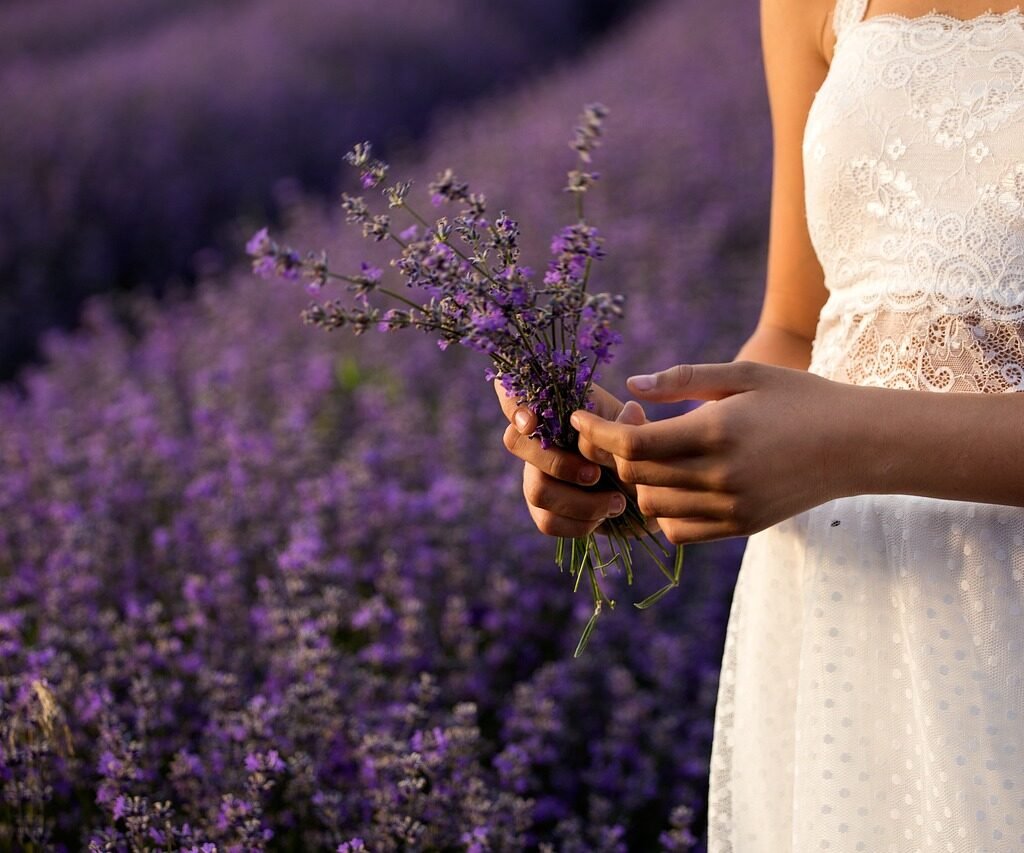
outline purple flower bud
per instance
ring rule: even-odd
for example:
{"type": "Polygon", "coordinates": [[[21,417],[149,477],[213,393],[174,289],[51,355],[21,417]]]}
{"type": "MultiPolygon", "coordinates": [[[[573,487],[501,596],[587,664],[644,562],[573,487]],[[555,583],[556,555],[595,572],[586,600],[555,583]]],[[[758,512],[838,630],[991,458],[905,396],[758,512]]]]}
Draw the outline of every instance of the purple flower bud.
{"type": "Polygon", "coordinates": [[[363,261],[360,268],[362,276],[368,281],[376,283],[381,281],[383,274],[383,269],[373,266],[363,261]]]}
{"type": "Polygon", "coordinates": [[[261,257],[269,252],[271,244],[267,227],[263,227],[254,234],[246,244],[246,252],[250,255],[256,257],[261,257]]]}
{"type": "Polygon", "coordinates": [[[276,273],[276,264],[275,260],[272,256],[266,255],[254,260],[253,265],[253,271],[262,278],[267,279],[275,277],[276,273]]]}

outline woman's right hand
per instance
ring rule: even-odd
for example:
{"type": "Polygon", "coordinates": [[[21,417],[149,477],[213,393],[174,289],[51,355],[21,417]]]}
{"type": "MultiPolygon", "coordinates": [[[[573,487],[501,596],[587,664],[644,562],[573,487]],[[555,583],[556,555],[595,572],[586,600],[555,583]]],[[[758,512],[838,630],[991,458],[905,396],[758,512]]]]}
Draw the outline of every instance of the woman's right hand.
{"type": "MultiPolygon", "coordinates": [[[[511,453],[524,461],[523,489],[530,514],[538,528],[547,535],[568,538],[582,538],[597,529],[605,519],[621,514],[625,508],[625,499],[617,489],[590,489],[601,477],[600,467],[580,454],[557,448],[543,449],[539,441],[528,437],[537,429],[536,416],[524,406],[517,406],[514,398],[508,397],[500,383],[495,381],[495,389],[509,425],[504,434],[504,445],[511,453]]],[[[609,420],[619,419],[621,415],[636,417],[637,406],[624,407],[623,403],[599,386],[593,385],[591,397],[595,414],[609,420]]]]}

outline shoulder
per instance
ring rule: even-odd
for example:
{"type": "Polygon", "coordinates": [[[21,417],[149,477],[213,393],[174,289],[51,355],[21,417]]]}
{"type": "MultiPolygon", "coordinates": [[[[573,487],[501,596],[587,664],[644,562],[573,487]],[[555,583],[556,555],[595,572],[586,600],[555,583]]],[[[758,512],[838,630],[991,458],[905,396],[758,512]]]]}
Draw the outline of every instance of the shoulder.
{"type": "Polygon", "coordinates": [[[833,21],[837,1],[842,4],[843,0],[760,0],[762,41],[765,54],[802,56],[805,61],[817,60],[827,67],[831,62],[835,39],[833,21]]]}

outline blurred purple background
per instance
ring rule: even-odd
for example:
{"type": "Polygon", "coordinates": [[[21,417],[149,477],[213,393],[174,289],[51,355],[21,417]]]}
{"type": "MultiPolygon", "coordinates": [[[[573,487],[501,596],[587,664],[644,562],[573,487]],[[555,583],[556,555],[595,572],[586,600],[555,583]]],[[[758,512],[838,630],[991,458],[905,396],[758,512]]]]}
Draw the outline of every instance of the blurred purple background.
{"type": "Polygon", "coordinates": [[[6,0],[0,11],[0,357],[11,382],[0,391],[0,847],[327,850],[445,850],[702,850],[711,725],[725,620],[741,542],[690,548],[683,588],[643,614],[627,606],[660,585],[648,571],[601,625],[582,659],[571,658],[588,606],[552,564],[552,542],[532,529],[519,492],[519,468],[501,446],[501,416],[478,362],[416,336],[348,338],[302,327],[303,290],[254,279],[240,250],[247,235],[269,218],[298,249],[328,247],[337,267],[356,268],[367,247],[336,215],[341,156],[354,141],[370,137],[415,184],[414,197],[446,165],[523,223],[525,257],[542,266],[550,234],[573,217],[561,187],[574,157],[565,143],[582,104],[599,99],[611,108],[590,215],[608,241],[595,286],[628,294],[625,344],[603,383],[618,390],[628,372],[684,361],[729,359],[753,326],[763,281],[771,141],[759,54],[757,3],[551,0],[482,5],[471,0],[377,3],[366,0],[237,0],[218,2],[6,0]],[[24,364],[38,343],[42,363],[24,364]]]}
{"type": "Polygon", "coordinates": [[[324,197],[336,189],[341,153],[361,138],[374,138],[392,154],[416,142],[440,110],[504,90],[584,49],[593,37],[642,4],[642,0],[520,0],[502,5],[456,0],[374,2],[370,0],[82,0],[9,0],[0,6],[0,282],[0,378],[9,377],[17,364],[32,355],[36,336],[47,327],[73,325],[86,295],[140,288],[162,291],[170,281],[187,282],[233,258],[238,216],[262,219],[277,214],[281,200],[300,190],[324,197]]]}

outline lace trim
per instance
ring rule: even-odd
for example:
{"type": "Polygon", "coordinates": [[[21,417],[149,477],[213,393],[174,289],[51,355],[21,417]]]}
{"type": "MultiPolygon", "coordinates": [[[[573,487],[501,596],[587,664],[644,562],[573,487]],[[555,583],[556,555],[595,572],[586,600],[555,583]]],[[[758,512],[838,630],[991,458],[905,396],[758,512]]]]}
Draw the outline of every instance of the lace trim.
{"type": "Polygon", "coordinates": [[[979,315],[998,322],[1024,324],[1024,305],[1019,302],[1001,302],[983,295],[965,293],[934,293],[921,288],[914,289],[897,287],[876,289],[869,286],[862,289],[856,288],[833,291],[821,312],[821,318],[833,319],[847,312],[862,314],[874,312],[883,309],[896,314],[931,317],[946,316],[963,318],[972,315],[979,315]]]}
{"type": "Polygon", "coordinates": [[[906,24],[913,24],[939,22],[951,28],[972,27],[979,24],[1013,20],[1024,18],[1024,14],[1019,5],[1002,12],[994,12],[990,9],[976,16],[964,19],[940,12],[934,8],[930,11],[916,16],[907,16],[897,13],[883,13],[865,18],[860,18],[856,23],[865,24],[875,21],[894,21],[906,24]]]}
{"type": "Polygon", "coordinates": [[[836,381],[887,388],[968,393],[1003,393],[1024,391],[1024,324],[1000,321],[982,313],[954,314],[904,314],[884,309],[866,312],[847,312],[840,316],[822,318],[813,350],[811,371],[836,381]]]}
{"type": "Polygon", "coordinates": [[[838,45],[846,34],[857,27],[875,22],[896,24],[904,27],[939,24],[945,29],[952,30],[980,28],[987,25],[1006,26],[1012,23],[1024,24],[1024,14],[1020,5],[1001,12],[994,12],[990,9],[976,16],[964,19],[941,12],[935,9],[917,16],[908,16],[897,13],[883,13],[864,18],[868,0],[837,0],[833,18],[833,27],[838,45]]]}

